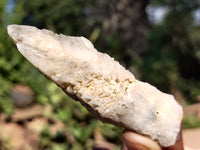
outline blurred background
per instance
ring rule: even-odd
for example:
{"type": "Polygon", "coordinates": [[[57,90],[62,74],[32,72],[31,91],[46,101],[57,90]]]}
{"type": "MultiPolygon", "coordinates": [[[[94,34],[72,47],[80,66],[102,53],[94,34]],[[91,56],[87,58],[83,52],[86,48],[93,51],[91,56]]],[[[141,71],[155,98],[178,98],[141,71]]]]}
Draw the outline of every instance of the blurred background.
{"type": "Polygon", "coordinates": [[[122,128],[107,124],[103,124],[95,118],[78,102],[73,101],[66,95],[53,83],[47,79],[26,60],[16,49],[16,47],[8,36],[7,31],[7,25],[12,24],[17,24],[30,25],[51,30],[58,33],[76,36],[84,36],[93,42],[95,46],[99,51],[107,53],[118,61],[135,75],[137,79],[148,82],[164,92],[173,94],[177,100],[184,108],[183,129],[200,127],[200,1],[196,0],[83,0],[0,0],[0,150],[63,150],[67,149],[78,150],[90,150],[94,147],[104,147],[108,149],[116,150],[120,150],[122,128]]]}

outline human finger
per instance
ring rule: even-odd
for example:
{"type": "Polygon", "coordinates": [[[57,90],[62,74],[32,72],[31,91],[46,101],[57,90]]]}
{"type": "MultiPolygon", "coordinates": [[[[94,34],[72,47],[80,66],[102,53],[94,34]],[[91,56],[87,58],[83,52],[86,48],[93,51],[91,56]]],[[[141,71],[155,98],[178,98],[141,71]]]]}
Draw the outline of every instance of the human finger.
{"type": "Polygon", "coordinates": [[[161,150],[161,146],[160,148],[159,144],[147,137],[142,135],[140,135],[131,131],[125,130],[123,133],[122,138],[123,136],[123,143],[122,150],[161,150]]]}

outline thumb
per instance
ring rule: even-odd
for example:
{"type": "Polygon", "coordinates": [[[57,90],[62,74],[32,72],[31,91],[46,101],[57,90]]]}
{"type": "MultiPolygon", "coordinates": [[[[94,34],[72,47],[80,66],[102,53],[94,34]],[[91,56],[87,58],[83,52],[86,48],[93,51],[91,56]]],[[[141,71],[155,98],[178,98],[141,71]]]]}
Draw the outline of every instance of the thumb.
{"type": "Polygon", "coordinates": [[[149,138],[135,133],[131,131],[125,130],[123,133],[122,137],[123,139],[123,143],[122,150],[161,150],[161,147],[154,141],[149,138]]]}

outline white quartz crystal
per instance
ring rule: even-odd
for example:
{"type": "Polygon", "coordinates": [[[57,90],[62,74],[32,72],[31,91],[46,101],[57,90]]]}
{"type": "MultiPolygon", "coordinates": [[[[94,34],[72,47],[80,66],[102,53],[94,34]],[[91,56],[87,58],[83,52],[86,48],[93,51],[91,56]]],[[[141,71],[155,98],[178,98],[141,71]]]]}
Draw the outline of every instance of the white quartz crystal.
{"type": "Polygon", "coordinates": [[[136,80],[134,76],[129,71],[124,69],[118,62],[106,54],[98,52],[90,41],[83,37],[77,37],[67,36],[60,34],[59,35],[47,30],[40,30],[32,26],[10,25],[8,28],[8,33],[17,46],[18,50],[37,68],[44,74],[59,86],[69,95],[76,100],[78,100],[91,112],[102,121],[118,125],[130,130],[149,136],[154,140],[158,141],[161,146],[169,146],[174,144],[180,130],[180,125],[182,117],[182,107],[177,103],[172,95],[166,94],[147,83],[136,80]]]}

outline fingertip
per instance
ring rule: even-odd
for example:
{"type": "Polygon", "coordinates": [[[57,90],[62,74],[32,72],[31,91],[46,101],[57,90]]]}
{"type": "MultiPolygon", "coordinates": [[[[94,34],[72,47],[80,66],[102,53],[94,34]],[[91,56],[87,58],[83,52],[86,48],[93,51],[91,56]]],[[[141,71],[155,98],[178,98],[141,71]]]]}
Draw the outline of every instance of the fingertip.
{"type": "Polygon", "coordinates": [[[149,138],[142,135],[137,134],[131,131],[125,130],[123,133],[122,138],[123,136],[123,140],[128,149],[129,150],[161,150],[161,147],[158,145],[159,144],[149,138]]]}

